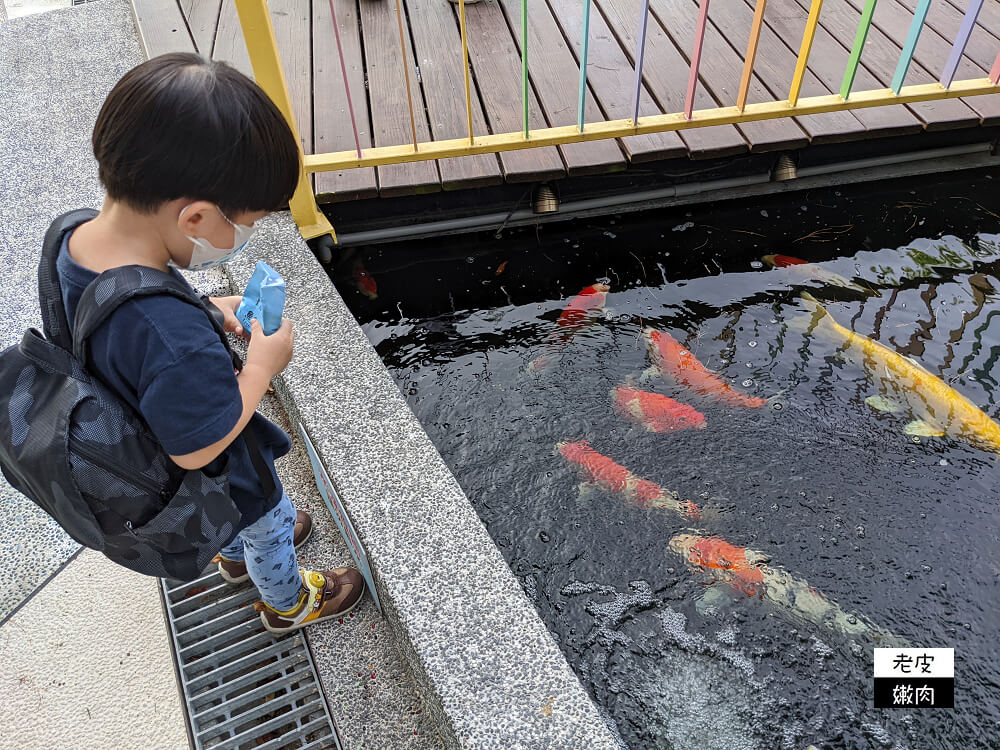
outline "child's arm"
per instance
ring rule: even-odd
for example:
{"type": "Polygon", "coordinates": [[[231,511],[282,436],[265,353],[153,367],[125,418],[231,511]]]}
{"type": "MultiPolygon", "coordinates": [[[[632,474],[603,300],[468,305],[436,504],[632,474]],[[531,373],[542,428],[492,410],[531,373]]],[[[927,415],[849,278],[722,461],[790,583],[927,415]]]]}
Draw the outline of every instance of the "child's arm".
{"type": "Polygon", "coordinates": [[[237,378],[243,405],[242,414],[233,429],[222,439],[200,450],[182,455],[170,455],[171,459],[180,467],[189,470],[200,469],[218,457],[239,435],[249,422],[268,388],[271,379],[286,367],[292,356],[294,344],[294,334],[291,322],[286,318],[279,329],[271,337],[264,334],[258,320],[253,320],[250,342],[247,353],[245,366],[237,378]]]}

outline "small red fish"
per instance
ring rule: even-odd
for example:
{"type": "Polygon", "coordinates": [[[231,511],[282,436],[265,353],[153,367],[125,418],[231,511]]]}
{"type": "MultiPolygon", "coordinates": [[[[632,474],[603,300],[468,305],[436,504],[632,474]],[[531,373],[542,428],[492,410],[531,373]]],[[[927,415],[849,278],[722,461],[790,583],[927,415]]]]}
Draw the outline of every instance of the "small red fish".
{"type": "Polygon", "coordinates": [[[598,484],[607,490],[621,494],[641,507],[648,508],[652,507],[668,509],[690,518],[700,518],[700,513],[696,504],[690,501],[681,501],[677,493],[663,488],[648,480],[642,479],[608,457],[594,450],[587,441],[560,442],[557,447],[561,455],[581,468],[589,481],[598,484]]]}
{"type": "Polygon", "coordinates": [[[610,391],[616,408],[623,416],[645,427],[649,431],[659,433],[679,430],[687,428],[703,429],[706,425],[706,420],[703,414],[690,406],[663,395],[640,390],[625,386],[619,386],[610,391]]]}
{"type": "Polygon", "coordinates": [[[359,262],[354,266],[353,273],[353,277],[360,292],[373,301],[377,298],[377,286],[375,281],[359,262]]]}
{"type": "Polygon", "coordinates": [[[644,331],[655,368],[664,377],[671,377],[678,383],[727,405],[751,408],[758,408],[768,404],[766,399],[749,396],[733,388],[724,380],[715,373],[709,370],[675,339],[668,333],[647,327],[644,331]]]}
{"type": "Polygon", "coordinates": [[[593,320],[593,312],[604,308],[609,286],[602,283],[596,283],[583,289],[568,302],[557,321],[557,328],[550,332],[546,339],[546,351],[530,362],[526,368],[531,372],[537,372],[547,369],[553,362],[556,354],[568,345],[575,332],[593,320]]]}
{"type": "Polygon", "coordinates": [[[763,256],[762,260],[774,267],[782,268],[794,265],[807,265],[808,263],[801,259],[791,256],[778,254],[763,256]]]}

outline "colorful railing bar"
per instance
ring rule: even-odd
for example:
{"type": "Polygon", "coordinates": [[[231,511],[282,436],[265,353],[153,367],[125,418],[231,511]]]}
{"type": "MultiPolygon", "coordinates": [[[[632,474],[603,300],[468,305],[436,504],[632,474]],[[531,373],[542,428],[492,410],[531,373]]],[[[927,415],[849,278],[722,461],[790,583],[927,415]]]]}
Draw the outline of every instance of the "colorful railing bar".
{"type": "Polygon", "coordinates": [[[699,70],[710,0],[699,0],[699,14],[695,34],[694,45],[692,53],[688,85],[686,94],[684,114],[686,119],[690,120],[692,116],[695,92],[697,87],[698,71],[699,70]]]}
{"type": "Polygon", "coordinates": [[[867,0],[865,4],[850,55],[840,91],[841,98],[848,99],[856,74],[858,65],[860,60],[872,21],[877,0],[867,0]]]}
{"type": "Polygon", "coordinates": [[[820,12],[823,4],[823,0],[812,0],[797,61],[788,99],[789,106],[794,107],[798,100],[808,60],[819,19],[820,12]]]}
{"type": "Polygon", "coordinates": [[[891,83],[891,90],[898,95],[906,76],[930,6],[931,0],[919,0],[915,13],[891,83]]]}
{"type": "Polygon", "coordinates": [[[407,52],[403,27],[403,15],[400,0],[395,0],[399,33],[400,45],[409,110],[414,151],[418,151],[418,140],[415,123],[415,119],[411,86],[409,72],[409,66],[407,60],[407,52]]]}
{"type": "Polygon", "coordinates": [[[993,66],[989,77],[991,81],[994,85],[1000,85],[1000,53],[999,51],[995,62],[993,66]]]}
{"type": "Polygon", "coordinates": [[[529,131],[528,64],[528,29],[527,0],[522,0],[521,7],[521,20],[522,24],[521,43],[522,67],[522,99],[523,121],[523,130],[525,139],[529,138],[529,131]]]}
{"type": "Polygon", "coordinates": [[[461,43],[462,61],[464,72],[464,80],[466,101],[468,134],[470,144],[474,141],[471,93],[471,78],[467,39],[467,30],[464,0],[459,0],[459,14],[461,43]]]}
{"type": "Polygon", "coordinates": [[[941,85],[948,89],[951,85],[971,34],[983,5],[983,0],[970,0],[970,3],[942,73],[940,81],[941,85]]]}
{"type": "Polygon", "coordinates": [[[646,41],[646,36],[649,12],[649,0],[644,0],[642,9],[639,20],[639,28],[637,36],[637,46],[635,60],[635,80],[633,102],[633,122],[637,122],[639,109],[642,80],[642,74],[646,41]]]}
{"type": "Polygon", "coordinates": [[[742,112],[745,108],[760,36],[762,28],[763,19],[767,0],[757,0],[743,69],[737,99],[737,108],[742,112]]]}
{"type": "Polygon", "coordinates": [[[584,7],[584,18],[582,36],[580,67],[579,92],[578,103],[578,128],[582,133],[584,126],[585,101],[586,87],[586,75],[588,55],[589,38],[590,16],[592,0],[585,0],[584,7]]]}
{"type": "Polygon", "coordinates": [[[334,4],[334,0],[329,0],[329,4],[336,44],[338,52],[346,96],[358,157],[362,156],[359,132],[356,122],[346,67],[334,4]]]}

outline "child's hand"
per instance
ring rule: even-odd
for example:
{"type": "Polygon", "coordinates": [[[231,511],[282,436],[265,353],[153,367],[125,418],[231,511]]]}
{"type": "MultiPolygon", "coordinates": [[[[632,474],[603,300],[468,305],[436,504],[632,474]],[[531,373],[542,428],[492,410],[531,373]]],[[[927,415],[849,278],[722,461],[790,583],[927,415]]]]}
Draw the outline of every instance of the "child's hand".
{"type": "Polygon", "coordinates": [[[229,333],[233,333],[241,336],[245,339],[249,340],[250,336],[248,332],[245,332],[241,324],[236,316],[236,312],[242,300],[242,296],[238,296],[215,297],[209,297],[209,301],[222,311],[224,316],[224,330],[229,333]]]}
{"type": "Polygon", "coordinates": [[[250,342],[247,353],[246,361],[247,365],[252,364],[266,369],[272,377],[284,370],[292,357],[294,345],[294,333],[292,323],[288,318],[283,318],[280,328],[273,334],[269,336],[264,333],[260,323],[257,319],[252,320],[250,342]]]}

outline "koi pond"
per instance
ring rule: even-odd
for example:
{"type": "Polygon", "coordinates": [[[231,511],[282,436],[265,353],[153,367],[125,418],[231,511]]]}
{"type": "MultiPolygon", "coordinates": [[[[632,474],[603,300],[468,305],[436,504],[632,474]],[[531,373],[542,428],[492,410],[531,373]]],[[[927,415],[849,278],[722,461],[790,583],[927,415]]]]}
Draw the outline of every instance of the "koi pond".
{"type": "Polygon", "coordinates": [[[334,262],[331,275],[582,682],[628,747],[726,750],[997,747],[1000,742],[1000,426],[1000,195],[1000,179],[983,171],[673,209],[353,251],[334,262]],[[873,649],[876,645],[955,648],[955,709],[873,709],[873,649]]]}

